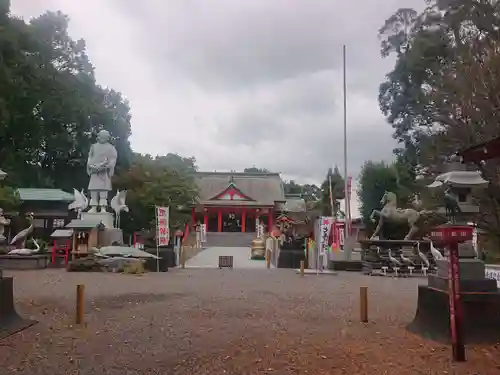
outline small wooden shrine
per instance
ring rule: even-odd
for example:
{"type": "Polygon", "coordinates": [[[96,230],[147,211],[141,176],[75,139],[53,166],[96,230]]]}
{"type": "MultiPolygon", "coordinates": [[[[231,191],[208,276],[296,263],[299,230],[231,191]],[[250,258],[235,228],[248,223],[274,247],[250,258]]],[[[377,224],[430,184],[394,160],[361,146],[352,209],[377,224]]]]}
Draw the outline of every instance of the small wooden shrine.
{"type": "Polygon", "coordinates": [[[104,229],[104,225],[100,222],[88,221],[90,220],[73,219],[65,228],[73,230],[72,241],[72,252],[73,258],[86,256],[92,253],[92,249],[100,245],[102,233],[104,229]]]}

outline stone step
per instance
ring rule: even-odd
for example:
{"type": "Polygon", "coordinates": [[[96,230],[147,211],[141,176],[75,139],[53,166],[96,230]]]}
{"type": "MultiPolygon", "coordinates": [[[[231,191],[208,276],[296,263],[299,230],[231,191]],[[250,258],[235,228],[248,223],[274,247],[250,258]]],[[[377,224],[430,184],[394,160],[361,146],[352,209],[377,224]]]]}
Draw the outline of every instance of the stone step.
{"type": "Polygon", "coordinates": [[[255,238],[255,233],[212,233],[208,232],[207,235],[207,240],[205,246],[210,247],[214,246],[227,247],[250,247],[253,239],[255,238]]]}

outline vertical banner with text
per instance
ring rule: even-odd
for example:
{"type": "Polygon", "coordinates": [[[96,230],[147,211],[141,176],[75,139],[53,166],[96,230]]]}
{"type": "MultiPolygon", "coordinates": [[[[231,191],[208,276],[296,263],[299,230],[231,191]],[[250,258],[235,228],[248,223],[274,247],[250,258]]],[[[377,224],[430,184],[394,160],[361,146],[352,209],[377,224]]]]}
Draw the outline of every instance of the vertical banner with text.
{"type": "Polygon", "coordinates": [[[169,207],[156,207],[157,229],[157,246],[167,246],[169,243],[169,207]]]}
{"type": "Polygon", "coordinates": [[[333,217],[320,217],[320,221],[319,232],[320,230],[318,245],[319,255],[323,255],[327,253],[328,252],[329,244],[329,240],[331,228],[333,223],[334,219],[333,217]]]}

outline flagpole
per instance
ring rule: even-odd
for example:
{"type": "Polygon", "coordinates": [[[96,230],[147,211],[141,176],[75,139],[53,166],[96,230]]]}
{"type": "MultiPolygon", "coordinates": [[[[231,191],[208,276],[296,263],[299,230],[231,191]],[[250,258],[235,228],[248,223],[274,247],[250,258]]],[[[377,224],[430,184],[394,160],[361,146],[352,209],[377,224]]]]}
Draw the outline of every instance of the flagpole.
{"type": "Polygon", "coordinates": [[[157,265],[157,271],[159,274],[159,237],[160,233],[159,232],[158,213],[158,209],[156,205],[154,207],[155,211],[156,227],[157,234],[156,237],[156,253],[157,257],[156,261],[157,265]]]}
{"type": "Polygon", "coordinates": [[[347,158],[348,154],[347,131],[347,98],[346,93],[347,89],[346,84],[346,45],[343,45],[342,51],[343,67],[343,117],[344,139],[344,179],[345,189],[344,194],[345,208],[344,239],[344,246],[346,243],[346,241],[350,234],[348,229],[346,230],[350,224],[351,220],[350,204],[348,190],[348,167],[347,158]]]}

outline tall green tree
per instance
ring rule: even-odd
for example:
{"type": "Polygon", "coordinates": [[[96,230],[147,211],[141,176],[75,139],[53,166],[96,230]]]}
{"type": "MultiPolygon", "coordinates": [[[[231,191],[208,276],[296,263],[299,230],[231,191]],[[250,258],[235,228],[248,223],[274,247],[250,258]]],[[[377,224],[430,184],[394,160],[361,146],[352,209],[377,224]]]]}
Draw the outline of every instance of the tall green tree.
{"type": "Polygon", "coordinates": [[[325,179],[321,186],[321,208],[323,216],[331,216],[333,212],[334,216],[344,216],[344,214],[340,209],[340,200],[344,199],[345,195],[345,191],[344,180],[337,166],[333,169],[329,168],[325,179]],[[331,205],[330,198],[330,185],[332,190],[333,196],[333,211],[331,205]]]}
{"type": "Polygon", "coordinates": [[[253,167],[245,168],[244,167],[244,172],[247,173],[269,173],[270,171],[268,169],[264,168],[258,168],[254,166],[253,167]]]}
{"type": "Polygon", "coordinates": [[[87,55],[84,40],[72,40],[68,33],[69,18],[60,12],[48,12],[26,23],[9,15],[9,1],[1,0],[0,13],[0,157],[3,169],[9,173],[8,183],[25,187],[59,187],[67,190],[85,188],[88,180],[85,169],[87,154],[96,133],[102,129],[109,130],[118,152],[117,170],[129,168],[132,153],[128,139],[131,133],[129,106],[121,94],[111,89],[103,88],[96,84],[92,65],[87,55]]]}
{"type": "Polygon", "coordinates": [[[148,154],[141,154],[135,153],[133,159],[135,164],[141,164],[149,166],[154,166],[158,168],[162,168],[177,172],[181,174],[188,175],[192,174],[198,170],[195,157],[183,157],[177,154],[173,153],[168,153],[167,155],[157,156],[154,157],[148,154]]]}
{"type": "MultiPolygon", "coordinates": [[[[381,85],[379,99],[381,108],[394,130],[394,137],[402,144],[397,154],[406,158],[415,172],[432,175],[442,170],[443,155],[449,155],[461,149],[497,135],[500,129],[497,117],[499,103],[497,98],[500,48],[500,2],[496,0],[430,0],[426,9],[420,14],[411,9],[400,9],[388,19],[380,30],[382,41],[382,56],[396,56],[395,66],[381,85]]],[[[476,195],[481,206],[479,224],[496,238],[495,244],[500,244],[500,187],[496,174],[500,165],[499,161],[488,161],[482,168],[485,177],[491,181],[490,186],[483,192],[476,195]]]]}
{"type": "Polygon", "coordinates": [[[118,189],[127,191],[127,204],[130,210],[130,214],[123,214],[123,219],[121,220],[122,228],[128,234],[145,229],[148,230],[155,227],[155,206],[170,206],[170,230],[183,229],[185,224],[191,220],[190,206],[194,201],[197,195],[197,190],[193,180],[190,176],[178,173],[177,171],[165,168],[158,164],[135,164],[126,171],[121,172],[114,180],[114,186],[118,189]]]}

